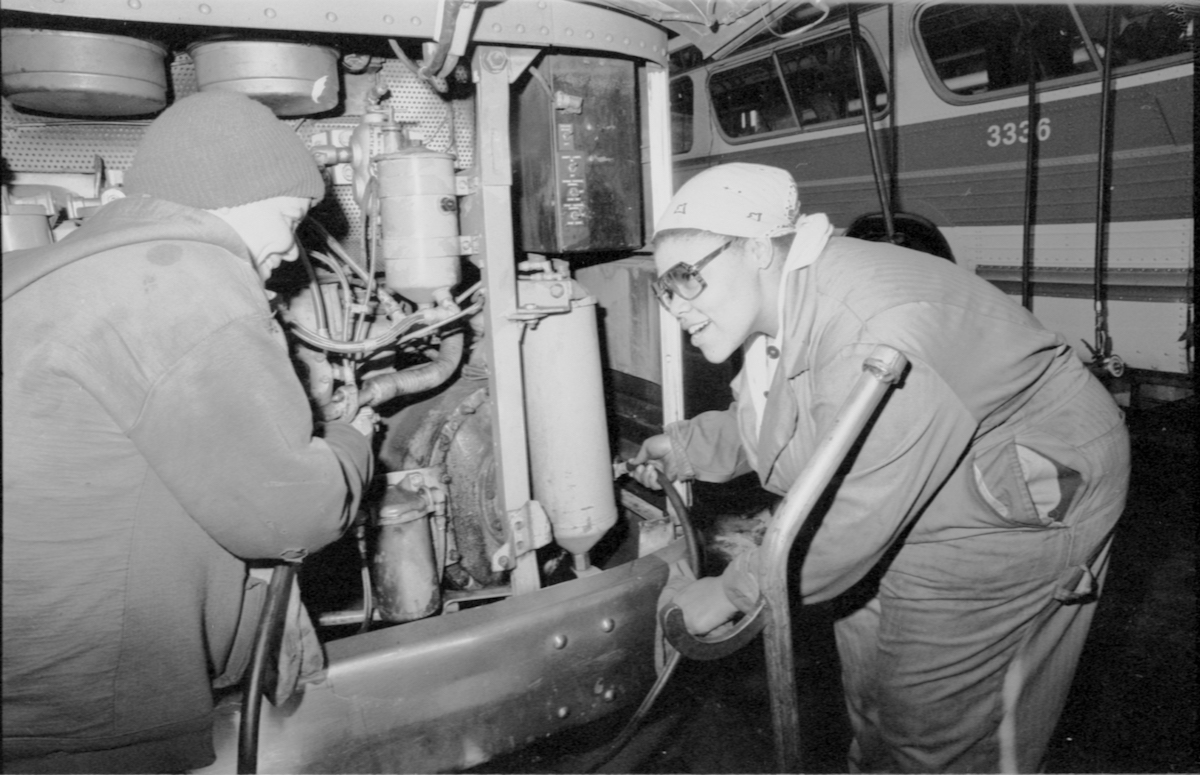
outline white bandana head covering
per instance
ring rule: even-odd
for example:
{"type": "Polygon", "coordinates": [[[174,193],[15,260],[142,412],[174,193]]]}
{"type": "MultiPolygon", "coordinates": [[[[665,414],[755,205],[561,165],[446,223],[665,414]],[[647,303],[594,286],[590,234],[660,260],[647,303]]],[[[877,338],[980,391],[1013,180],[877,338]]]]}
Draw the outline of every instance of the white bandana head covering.
{"type": "Polygon", "coordinates": [[[756,238],[777,236],[794,230],[799,211],[798,191],[792,176],[781,168],[749,163],[729,163],[707,169],[684,183],[672,198],[665,213],[657,223],[657,231],[687,228],[700,229],[727,236],[756,238]]]}
{"type": "Polygon", "coordinates": [[[785,272],[811,264],[816,259],[832,232],[831,224],[823,214],[801,216],[797,185],[791,175],[781,168],[751,163],[728,163],[707,169],[684,183],[671,199],[666,212],[657,223],[657,232],[675,229],[697,229],[732,237],[769,238],[793,232],[797,234],[785,262],[785,272]]]}

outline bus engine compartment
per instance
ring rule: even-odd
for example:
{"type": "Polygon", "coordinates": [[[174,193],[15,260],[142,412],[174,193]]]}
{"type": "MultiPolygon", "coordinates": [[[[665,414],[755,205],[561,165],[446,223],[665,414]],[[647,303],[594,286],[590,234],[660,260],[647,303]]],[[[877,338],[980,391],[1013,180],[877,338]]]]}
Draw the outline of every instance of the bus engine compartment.
{"type": "MultiPolygon", "coordinates": [[[[171,3],[93,7],[4,0],[4,251],[61,240],[104,204],[122,196],[121,182],[146,125],[166,104],[201,89],[233,89],[263,102],[304,139],[327,178],[327,195],[299,229],[303,257],[267,283],[316,420],[352,419],[360,407],[373,407],[384,425],[376,435],[378,481],[347,536],[300,566],[300,590],[325,651],[325,669],[279,692],[263,710],[257,753],[260,771],[432,771],[470,767],[554,733],[636,705],[654,680],[655,601],[682,549],[666,506],[615,488],[613,460],[619,446],[602,374],[603,317],[635,321],[640,336],[658,335],[648,282],[625,308],[603,310],[573,269],[627,259],[646,242],[653,202],[670,193],[665,94],[666,31],[659,25],[594,4],[527,2],[356,3],[353,9],[296,2],[277,7],[171,3]]],[[[232,694],[219,707],[216,772],[232,770],[242,709],[232,694]]],[[[645,272],[643,257],[627,274],[645,272]]]]}

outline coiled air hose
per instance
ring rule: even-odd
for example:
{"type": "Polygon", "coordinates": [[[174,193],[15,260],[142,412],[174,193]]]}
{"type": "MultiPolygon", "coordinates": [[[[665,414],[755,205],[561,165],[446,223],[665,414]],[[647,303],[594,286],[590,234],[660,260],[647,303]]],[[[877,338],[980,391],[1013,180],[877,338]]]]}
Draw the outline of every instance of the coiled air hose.
{"type": "MultiPolygon", "coordinates": [[[[683,657],[679,651],[673,650],[656,680],[635,712],[625,725],[620,734],[596,754],[592,761],[586,761],[578,768],[584,772],[596,772],[630,743],[683,657]]],[[[688,562],[694,575],[699,579],[702,570],[700,548],[690,517],[690,513],[672,482],[666,481],[663,489],[679,520],[685,541],[688,562]]]]}

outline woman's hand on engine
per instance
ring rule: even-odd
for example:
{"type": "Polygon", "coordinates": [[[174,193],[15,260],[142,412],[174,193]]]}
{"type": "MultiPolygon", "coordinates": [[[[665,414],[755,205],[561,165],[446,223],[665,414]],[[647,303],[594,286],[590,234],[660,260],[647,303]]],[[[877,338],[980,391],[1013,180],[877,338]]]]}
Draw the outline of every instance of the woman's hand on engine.
{"type": "Polygon", "coordinates": [[[674,480],[678,478],[680,466],[675,459],[674,449],[669,437],[665,434],[660,434],[649,437],[645,440],[636,456],[628,462],[631,476],[642,485],[653,490],[661,489],[661,477],[664,473],[668,479],[674,480]]]}
{"type": "Polygon", "coordinates": [[[377,415],[371,407],[368,406],[360,408],[355,416],[349,423],[366,437],[370,438],[374,435],[377,415]]]}

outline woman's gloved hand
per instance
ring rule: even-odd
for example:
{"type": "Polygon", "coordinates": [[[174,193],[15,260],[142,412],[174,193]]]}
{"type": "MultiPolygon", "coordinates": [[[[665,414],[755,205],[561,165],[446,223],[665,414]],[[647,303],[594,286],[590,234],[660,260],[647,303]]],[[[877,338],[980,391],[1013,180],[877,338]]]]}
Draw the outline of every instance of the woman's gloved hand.
{"type": "Polygon", "coordinates": [[[686,629],[694,635],[705,635],[730,621],[739,613],[739,609],[728,599],[720,576],[701,578],[683,587],[671,601],[682,610],[686,629]]]}
{"type": "Polygon", "coordinates": [[[628,461],[630,472],[634,479],[647,488],[655,490],[661,489],[660,477],[664,474],[668,480],[678,480],[682,478],[690,478],[682,475],[686,468],[686,460],[680,460],[681,456],[666,434],[657,434],[646,439],[635,457],[628,461]]]}

